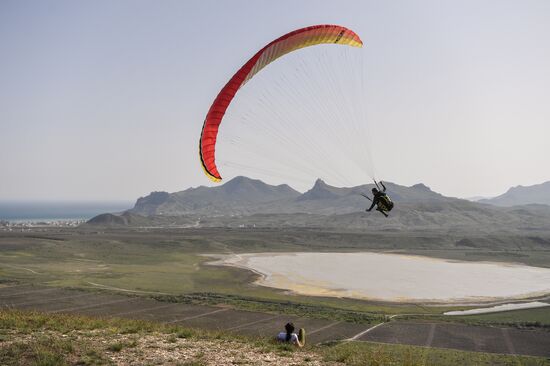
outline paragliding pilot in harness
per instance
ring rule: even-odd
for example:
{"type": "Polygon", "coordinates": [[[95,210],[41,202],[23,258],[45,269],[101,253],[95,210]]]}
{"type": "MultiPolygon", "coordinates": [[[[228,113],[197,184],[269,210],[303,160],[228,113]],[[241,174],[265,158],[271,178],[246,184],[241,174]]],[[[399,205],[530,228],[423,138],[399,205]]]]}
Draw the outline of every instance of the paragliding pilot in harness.
{"type": "Polygon", "coordinates": [[[379,182],[383,189],[380,191],[380,187],[376,181],[374,181],[376,187],[372,189],[373,198],[372,199],[366,195],[362,194],[365,198],[369,199],[372,203],[370,207],[365,211],[369,212],[376,206],[377,206],[376,210],[382,213],[385,217],[389,217],[387,213],[393,209],[394,204],[386,193],[386,187],[381,181],[379,182]]]}

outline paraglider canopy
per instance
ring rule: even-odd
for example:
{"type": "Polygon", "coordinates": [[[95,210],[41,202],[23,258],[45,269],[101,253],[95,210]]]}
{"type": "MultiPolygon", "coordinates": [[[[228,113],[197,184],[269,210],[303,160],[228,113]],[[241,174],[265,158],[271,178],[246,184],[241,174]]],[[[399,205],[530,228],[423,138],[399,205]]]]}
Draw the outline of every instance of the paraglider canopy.
{"type": "Polygon", "coordinates": [[[293,31],[269,43],[259,51],[247,62],[243,65],[221,90],[207,113],[202,129],[199,144],[199,153],[201,165],[205,173],[211,180],[218,182],[223,180],[216,165],[215,153],[218,130],[227,109],[239,89],[256,74],[267,65],[286,54],[305,47],[322,44],[338,44],[356,47],[362,47],[363,43],[357,34],[347,28],[336,25],[316,25],[293,31]]]}

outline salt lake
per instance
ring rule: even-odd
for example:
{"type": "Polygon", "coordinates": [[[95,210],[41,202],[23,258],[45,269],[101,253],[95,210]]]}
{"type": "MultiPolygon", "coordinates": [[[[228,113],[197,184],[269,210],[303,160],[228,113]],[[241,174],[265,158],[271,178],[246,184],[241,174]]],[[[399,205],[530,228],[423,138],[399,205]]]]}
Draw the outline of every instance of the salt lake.
{"type": "Polygon", "coordinates": [[[399,302],[408,301],[461,303],[516,298],[532,297],[550,293],[550,269],[510,263],[458,261],[404,254],[361,252],[359,253],[254,253],[224,256],[216,264],[235,266],[252,270],[260,275],[259,285],[283,289],[304,295],[346,297],[399,302]]]}

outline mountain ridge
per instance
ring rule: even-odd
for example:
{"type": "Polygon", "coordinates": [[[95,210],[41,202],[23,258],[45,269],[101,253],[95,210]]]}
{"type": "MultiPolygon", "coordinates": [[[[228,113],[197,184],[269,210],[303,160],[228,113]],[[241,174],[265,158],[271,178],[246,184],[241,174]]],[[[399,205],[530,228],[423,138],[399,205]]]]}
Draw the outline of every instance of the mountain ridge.
{"type": "Polygon", "coordinates": [[[301,193],[286,185],[270,185],[261,181],[244,177],[236,177],[223,185],[214,187],[201,186],[173,193],[154,192],[137,200],[134,207],[120,215],[100,215],[88,222],[94,225],[162,226],[201,227],[244,227],[248,225],[256,227],[303,227],[353,229],[370,229],[396,231],[438,230],[491,232],[512,230],[533,231],[550,230],[550,206],[540,205],[526,205],[510,207],[503,207],[444,196],[421,183],[408,187],[385,181],[389,196],[397,204],[387,220],[376,212],[364,213],[371,203],[359,194],[369,192],[375,185],[367,184],[352,187],[334,187],[318,179],[310,190],[301,193]]]}
{"type": "MultiPolygon", "coordinates": [[[[192,214],[213,215],[240,215],[264,213],[274,214],[289,213],[304,213],[313,212],[327,215],[349,213],[363,210],[369,203],[359,194],[364,193],[369,194],[375,184],[368,184],[351,187],[338,187],[332,186],[320,179],[316,181],[311,189],[303,193],[298,192],[287,185],[271,185],[255,179],[240,176],[234,178],[222,185],[214,187],[201,186],[174,193],[160,192],[153,192],[147,196],[139,198],[133,208],[127,211],[143,216],[160,215],[176,216],[192,214]]],[[[444,196],[433,191],[423,184],[417,184],[409,187],[387,182],[388,193],[396,203],[417,202],[450,201],[457,199],[444,196]]]]}
{"type": "Polygon", "coordinates": [[[504,194],[488,199],[482,199],[477,202],[486,203],[498,206],[508,207],[520,205],[533,204],[543,204],[550,205],[550,181],[548,181],[543,183],[529,186],[524,186],[520,185],[509,188],[504,194]]]}

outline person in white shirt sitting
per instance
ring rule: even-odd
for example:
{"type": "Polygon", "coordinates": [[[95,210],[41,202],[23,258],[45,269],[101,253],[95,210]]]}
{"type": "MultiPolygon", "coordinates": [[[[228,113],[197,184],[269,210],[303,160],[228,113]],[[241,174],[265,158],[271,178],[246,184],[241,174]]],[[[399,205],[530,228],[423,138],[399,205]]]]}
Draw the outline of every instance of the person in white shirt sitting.
{"type": "Polygon", "coordinates": [[[278,341],[290,343],[295,345],[302,348],[305,344],[305,331],[302,327],[299,331],[299,334],[294,333],[295,328],[292,322],[285,325],[285,332],[280,332],[277,337],[278,341]]]}

